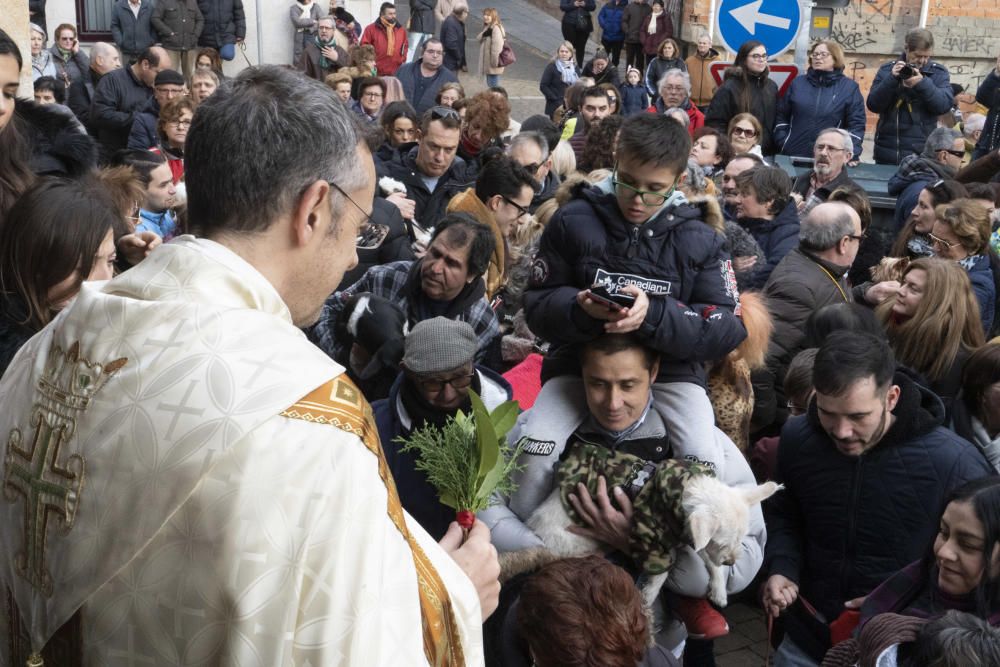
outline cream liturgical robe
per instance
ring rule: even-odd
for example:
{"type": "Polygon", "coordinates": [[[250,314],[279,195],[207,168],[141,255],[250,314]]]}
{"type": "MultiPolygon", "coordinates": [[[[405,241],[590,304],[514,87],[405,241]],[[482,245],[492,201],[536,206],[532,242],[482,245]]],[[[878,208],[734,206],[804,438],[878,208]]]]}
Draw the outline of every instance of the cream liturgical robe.
{"type": "Polygon", "coordinates": [[[86,286],[72,305],[20,351],[0,384],[0,445],[2,472],[0,515],[0,664],[23,666],[26,654],[43,648],[47,665],[377,666],[483,664],[479,599],[466,575],[400,507],[366,403],[338,366],[305,339],[274,288],[251,266],[219,244],[186,236],[158,249],[136,267],[108,283],[86,286]]]}

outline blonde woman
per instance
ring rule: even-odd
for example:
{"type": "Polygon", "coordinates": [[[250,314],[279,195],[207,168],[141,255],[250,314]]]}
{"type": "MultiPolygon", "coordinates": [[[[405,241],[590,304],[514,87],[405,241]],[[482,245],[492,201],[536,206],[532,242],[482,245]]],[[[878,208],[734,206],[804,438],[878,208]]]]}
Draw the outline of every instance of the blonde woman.
{"type": "Polygon", "coordinates": [[[961,386],[962,366],[970,354],[985,343],[977,300],[965,271],[954,262],[933,258],[922,258],[911,261],[906,269],[896,296],[885,301],[876,308],[876,314],[886,328],[890,342],[899,362],[922,374],[933,391],[950,407],[961,386]]]}
{"type": "Polygon", "coordinates": [[[556,109],[563,103],[567,88],[577,82],[580,77],[580,69],[576,63],[576,54],[575,49],[569,41],[563,41],[559,46],[552,60],[548,63],[543,71],[539,85],[539,89],[545,97],[545,115],[551,118],[556,109]]]}
{"type": "Polygon", "coordinates": [[[760,122],[752,113],[739,113],[728,122],[727,133],[734,155],[742,153],[751,153],[761,156],[760,142],[763,130],[760,122]]]}
{"type": "Polygon", "coordinates": [[[479,35],[480,49],[480,57],[479,74],[485,76],[487,87],[499,86],[500,77],[504,72],[504,67],[499,66],[499,58],[504,42],[506,34],[496,9],[491,7],[485,9],[483,13],[484,19],[484,27],[479,35]]]}
{"type": "Polygon", "coordinates": [[[988,211],[977,201],[967,198],[959,198],[949,203],[938,205],[935,209],[935,220],[928,236],[935,256],[956,262],[966,271],[979,304],[984,332],[991,332],[995,316],[996,284],[989,252],[989,240],[991,232],[991,223],[988,211]]]}

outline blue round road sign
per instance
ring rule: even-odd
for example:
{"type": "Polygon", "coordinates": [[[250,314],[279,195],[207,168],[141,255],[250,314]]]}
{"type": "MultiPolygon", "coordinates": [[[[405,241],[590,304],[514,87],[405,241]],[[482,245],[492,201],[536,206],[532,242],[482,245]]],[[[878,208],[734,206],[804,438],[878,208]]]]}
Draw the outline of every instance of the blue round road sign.
{"type": "Polygon", "coordinates": [[[800,27],[801,13],[798,0],[722,0],[719,6],[717,21],[720,36],[729,50],[736,52],[744,42],[754,39],[764,43],[769,59],[781,54],[793,45],[800,27]]]}

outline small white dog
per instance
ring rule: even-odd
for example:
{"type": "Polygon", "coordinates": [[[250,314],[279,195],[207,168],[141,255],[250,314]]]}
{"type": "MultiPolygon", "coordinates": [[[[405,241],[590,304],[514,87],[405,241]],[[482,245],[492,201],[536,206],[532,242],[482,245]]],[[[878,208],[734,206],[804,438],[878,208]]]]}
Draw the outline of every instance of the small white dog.
{"type": "MultiPolygon", "coordinates": [[[[766,499],[783,487],[771,481],[755,487],[731,487],[710,475],[696,474],[686,477],[677,513],[684,519],[684,535],[670,534],[669,521],[660,522],[654,527],[661,544],[675,547],[685,542],[689,543],[704,561],[710,576],[708,599],[723,608],[727,603],[725,566],[734,564],[741,551],[741,542],[749,531],[749,509],[766,499]]],[[[561,490],[558,486],[529,518],[527,524],[546,545],[546,551],[559,558],[583,555],[600,550],[600,543],[566,530],[573,523],[563,503],[561,490]]],[[[669,573],[669,566],[666,571],[650,574],[642,590],[646,604],[652,605],[669,573]]],[[[675,461],[667,460],[658,465],[663,466],[673,465],[675,461]]],[[[672,565],[675,559],[669,554],[666,559],[672,565]]],[[[631,554],[640,564],[644,559],[631,554]]]]}

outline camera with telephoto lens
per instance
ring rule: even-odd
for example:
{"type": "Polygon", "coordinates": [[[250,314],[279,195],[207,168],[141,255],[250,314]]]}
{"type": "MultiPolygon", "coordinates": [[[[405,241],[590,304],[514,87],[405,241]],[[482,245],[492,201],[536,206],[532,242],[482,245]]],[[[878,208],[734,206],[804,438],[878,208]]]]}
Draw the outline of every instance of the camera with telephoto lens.
{"type": "Polygon", "coordinates": [[[899,71],[899,77],[904,80],[911,78],[917,74],[918,70],[909,64],[905,64],[899,71]]]}

